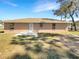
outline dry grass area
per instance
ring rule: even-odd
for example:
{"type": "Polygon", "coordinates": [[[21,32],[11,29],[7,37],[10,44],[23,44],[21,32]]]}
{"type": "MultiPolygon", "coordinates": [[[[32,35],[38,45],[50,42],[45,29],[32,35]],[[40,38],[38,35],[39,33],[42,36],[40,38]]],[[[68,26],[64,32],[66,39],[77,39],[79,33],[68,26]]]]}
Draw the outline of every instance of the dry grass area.
{"type": "MultiPolygon", "coordinates": [[[[36,38],[34,38],[30,40],[24,40],[20,39],[20,43],[16,43],[12,44],[11,43],[13,39],[12,38],[14,34],[10,33],[6,34],[8,33],[1,33],[0,36],[0,59],[76,59],[74,58],[79,59],[79,57],[74,55],[70,53],[69,54],[70,47],[66,47],[64,44],[64,43],[58,41],[61,40],[57,38],[61,38],[58,36],[56,36],[48,37],[47,40],[33,40],[36,38]],[[55,40],[58,42],[52,43],[52,39],[58,39],[59,40],[55,40]]],[[[36,39],[38,39],[37,37],[36,39]]],[[[17,38],[16,40],[18,40],[17,38]]]]}
{"type": "Polygon", "coordinates": [[[75,35],[79,35],[79,31],[65,31],[61,32],[62,31],[58,32],[55,32],[59,34],[65,34],[63,35],[70,34],[75,35]]]}
{"type": "Polygon", "coordinates": [[[11,45],[10,43],[12,39],[13,34],[12,33],[8,34],[4,33],[2,34],[1,32],[0,37],[0,59],[7,59],[7,57],[13,54],[18,52],[19,50],[19,52],[22,51],[23,48],[20,46],[15,45],[11,45]],[[18,48],[19,48],[19,49],[18,50],[18,48]]]}
{"type": "Polygon", "coordinates": [[[75,35],[73,34],[78,35],[79,35],[79,31],[72,31],[74,32],[70,32],[68,33],[75,35]]]}

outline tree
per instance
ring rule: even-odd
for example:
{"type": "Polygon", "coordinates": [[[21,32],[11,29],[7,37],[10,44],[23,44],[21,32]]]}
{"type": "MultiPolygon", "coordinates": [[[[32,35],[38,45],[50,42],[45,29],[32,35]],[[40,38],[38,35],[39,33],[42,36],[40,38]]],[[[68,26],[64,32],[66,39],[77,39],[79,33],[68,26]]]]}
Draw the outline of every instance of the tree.
{"type": "Polygon", "coordinates": [[[75,15],[77,17],[78,17],[79,9],[79,0],[57,0],[57,3],[60,3],[60,8],[54,11],[54,15],[66,17],[64,18],[71,18],[72,20],[72,26],[74,27],[73,30],[76,31],[77,29],[76,28],[76,24],[74,20],[75,15]]]}

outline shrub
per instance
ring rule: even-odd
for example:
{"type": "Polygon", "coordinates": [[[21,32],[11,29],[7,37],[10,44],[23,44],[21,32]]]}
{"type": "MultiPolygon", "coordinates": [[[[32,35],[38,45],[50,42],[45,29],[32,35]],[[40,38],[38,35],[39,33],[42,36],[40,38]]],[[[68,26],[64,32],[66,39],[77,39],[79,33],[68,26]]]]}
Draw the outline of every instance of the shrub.
{"type": "Polygon", "coordinates": [[[4,31],[0,31],[0,33],[4,33],[4,31]]]}
{"type": "Polygon", "coordinates": [[[34,51],[37,53],[38,53],[42,51],[42,47],[41,44],[37,44],[33,46],[35,47],[34,51]]]}
{"type": "Polygon", "coordinates": [[[50,33],[38,33],[39,38],[40,37],[44,37],[51,36],[53,35],[50,33]]]}
{"type": "Polygon", "coordinates": [[[28,36],[22,35],[18,35],[19,38],[26,38],[28,36]]]}

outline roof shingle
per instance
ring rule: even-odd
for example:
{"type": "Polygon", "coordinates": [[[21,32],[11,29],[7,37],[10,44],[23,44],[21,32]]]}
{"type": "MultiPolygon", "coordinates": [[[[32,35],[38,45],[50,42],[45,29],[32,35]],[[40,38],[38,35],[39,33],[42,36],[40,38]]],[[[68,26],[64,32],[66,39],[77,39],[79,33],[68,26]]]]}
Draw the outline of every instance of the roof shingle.
{"type": "Polygon", "coordinates": [[[4,23],[67,23],[69,22],[58,20],[54,19],[42,18],[23,18],[25,19],[21,19],[9,20],[5,20],[4,23]]]}

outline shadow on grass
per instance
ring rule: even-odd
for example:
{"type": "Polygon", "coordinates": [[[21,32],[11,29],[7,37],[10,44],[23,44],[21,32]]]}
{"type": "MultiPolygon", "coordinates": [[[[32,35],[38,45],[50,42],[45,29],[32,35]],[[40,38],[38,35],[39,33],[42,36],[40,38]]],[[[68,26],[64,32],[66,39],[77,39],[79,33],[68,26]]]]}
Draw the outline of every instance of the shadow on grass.
{"type": "Polygon", "coordinates": [[[20,41],[12,40],[10,44],[17,45],[25,45],[27,43],[23,41],[24,40],[20,41]]]}
{"type": "Polygon", "coordinates": [[[38,36],[41,37],[53,36],[64,36],[62,34],[58,34],[52,33],[54,34],[50,33],[38,33],[38,36]]]}
{"type": "Polygon", "coordinates": [[[47,59],[61,59],[61,57],[57,52],[55,49],[52,49],[51,46],[48,50],[47,57],[47,59]]]}
{"type": "MultiPolygon", "coordinates": [[[[40,59],[61,59],[61,56],[59,55],[56,50],[52,49],[52,48],[49,48],[49,49],[44,49],[42,48],[37,45],[35,46],[35,49],[33,49],[31,48],[30,51],[32,51],[33,53],[38,55],[37,57],[40,59]],[[38,55],[39,53],[40,55],[38,55]],[[39,56],[40,56],[40,57],[39,56]]],[[[27,50],[26,50],[27,51],[27,50]]]]}
{"type": "MultiPolygon", "coordinates": [[[[16,40],[12,40],[11,44],[13,44],[17,45],[15,44],[24,45],[25,52],[29,50],[30,51],[31,51],[36,54],[40,54],[39,53],[43,54],[43,52],[46,56],[45,55],[46,59],[61,59],[63,57],[59,55],[56,50],[51,49],[55,47],[51,47],[48,49],[44,49],[42,46],[44,45],[40,45],[42,44],[42,41],[39,45],[39,43],[35,40],[41,40],[38,38],[33,38],[28,40],[32,41],[36,41],[36,44],[37,42],[38,44],[33,45],[31,42],[27,42],[27,38],[26,40],[21,39],[20,38],[18,42],[16,38],[16,40]],[[31,48],[29,45],[30,43],[32,46],[31,48]],[[27,45],[28,45],[28,46],[27,47],[27,45]],[[46,52],[45,53],[45,51],[46,51],[46,52]]],[[[25,54],[27,55],[21,55],[17,54],[15,55],[10,59],[32,59],[29,55],[25,54]]],[[[70,59],[79,59],[79,57],[75,56],[76,55],[69,53],[71,52],[67,52],[67,58],[70,59]]],[[[64,35],[58,34],[39,34],[40,37],[53,36],[61,36],[62,37],[64,35]]],[[[61,47],[54,44],[53,41],[49,41],[51,42],[47,42],[51,45],[52,44],[56,47],[62,48],[61,47]]],[[[61,42],[63,40],[59,41],[55,40],[57,41],[55,42],[61,42]]],[[[69,40],[70,38],[73,39],[75,38],[68,37],[69,40]]],[[[42,54],[41,58],[43,56],[42,54]]],[[[43,39],[44,41],[44,38],[43,39]]]]}
{"type": "Polygon", "coordinates": [[[39,39],[36,37],[29,38],[25,37],[13,37],[13,38],[10,43],[11,44],[18,45],[22,45],[31,44],[31,41],[37,41],[39,39]],[[29,40],[29,41],[28,42],[28,40],[29,40]]]}
{"type": "Polygon", "coordinates": [[[33,59],[27,54],[22,55],[18,54],[16,54],[14,55],[9,58],[6,59],[33,59]]]}
{"type": "Polygon", "coordinates": [[[67,55],[69,59],[79,59],[79,56],[77,56],[69,52],[67,52],[67,55]]]}
{"type": "Polygon", "coordinates": [[[32,47],[25,45],[25,50],[28,51],[28,50],[34,52],[34,53],[38,53],[42,52],[42,45],[37,43],[38,44],[33,45],[32,47]]]}
{"type": "Polygon", "coordinates": [[[79,41],[79,37],[76,37],[72,35],[66,35],[65,38],[68,39],[69,39],[73,41],[79,41]]]}

